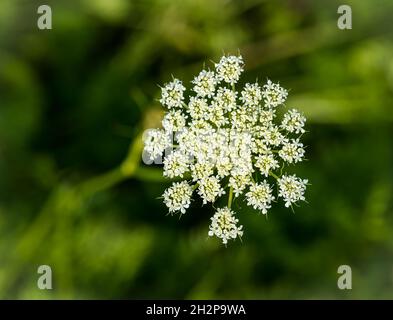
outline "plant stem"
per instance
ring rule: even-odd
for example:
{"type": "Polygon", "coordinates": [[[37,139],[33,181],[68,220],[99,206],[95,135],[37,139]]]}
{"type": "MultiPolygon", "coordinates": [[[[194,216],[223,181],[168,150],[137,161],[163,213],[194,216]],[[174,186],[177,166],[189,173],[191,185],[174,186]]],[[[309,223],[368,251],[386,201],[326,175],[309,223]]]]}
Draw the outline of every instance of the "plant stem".
{"type": "Polygon", "coordinates": [[[228,208],[231,208],[233,196],[233,187],[231,186],[230,188],[228,200],[228,208]]]}
{"type": "Polygon", "coordinates": [[[98,192],[109,188],[113,186],[126,179],[120,167],[115,169],[108,172],[89,179],[81,183],[77,188],[80,189],[82,196],[89,196],[98,192]]]}
{"type": "Polygon", "coordinates": [[[279,178],[277,175],[270,171],[269,174],[274,177],[274,178],[278,180],[279,178]]]}

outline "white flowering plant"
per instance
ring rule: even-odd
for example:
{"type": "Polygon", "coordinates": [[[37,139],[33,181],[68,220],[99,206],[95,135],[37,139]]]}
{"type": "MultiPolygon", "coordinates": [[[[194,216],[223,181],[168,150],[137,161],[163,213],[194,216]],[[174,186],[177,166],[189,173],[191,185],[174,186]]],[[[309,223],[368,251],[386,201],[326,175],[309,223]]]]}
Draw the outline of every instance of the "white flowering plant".
{"type": "Polygon", "coordinates": [[[257,83],[246,83],[242,90],[236,91],[236,85],[245,67],[242,56],[228,55],[222,57],[213,70],[203,70],[194,78],[189,99],[185,97],[186,89],[182,82],[175,78],[161,88],[161,97],[160,102],[167,110],[162,122],[162,128],[152,129],[147,132],[144,142],[144,150],[150,160],[161,158],[165,152],[163,163],[163,175],[169,179],[178,179],[164,193],[162,198],[170,213],[184,214],[191,204],[193,195],[198,196],[202,199],[203,204],[214,203],[223,196],[228,196],[227,206],[218,209],[211,219],[208,235],[220,238],[224,244],[243,235],[243,228],[231,207],[234,199],[244,199],[245,203],[266,216],[273,202],[283,199],[285,207],[291,207],[301,201],[305,201],[304,195],[308,181],[293,174],[284,173],[286,167],[304,160],[305,151],[300,139],[303,134],[306,120],[303,114],[295,109],[289,110],[283,115],[281,122],[277,123],[277,108],[284,105],[289,93],[278,84],[269,80],[262,86],[257,83]],[[274,193],[274,184],[278,191],[274,193]]]}

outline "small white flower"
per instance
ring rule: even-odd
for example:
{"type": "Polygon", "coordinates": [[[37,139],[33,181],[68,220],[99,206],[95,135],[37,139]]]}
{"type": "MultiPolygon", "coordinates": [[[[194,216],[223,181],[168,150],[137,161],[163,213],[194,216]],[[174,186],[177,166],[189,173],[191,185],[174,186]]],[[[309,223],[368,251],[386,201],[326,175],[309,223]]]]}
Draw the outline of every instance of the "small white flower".
{"type": "Polygon", "coordinates": [[[268,127],[272,125],[275,115],[275,110],[277,109],[269,109],[267,110],[262,110],[260,113],[260,118],[259,120],[261,124],[268,127]]]}
{"type": "Polygon", "coordinates": [[[198,193],[201,197],[203,201],[203,205],[209,202],[213,202],[217,199],[216,198],[224,194],[225,194],[225,192],[221,186],[219,181],[217,177],[211,176],[212,177],[203,178],[203,179],[199,181],[198,193]]]}
{"type": "Polygon", "coordinates": [[[175,135],[175,140],[178,144],[178,146],[177,150],[179,150],[190,155],[190,157],[195,153],[195,149],[197,140],[197,136],[195,132],[188,127],[185,127],[185,128],[175,135]]]}
{"type": "Polygon", "coordinates": [[[225,192],[223,188],[221,187],[220,182],[216,177],[212,176],[213,177],[203,178],[203,179],[199,181],[198,193],[201,197],[203,201],[203,205],[209,202],[213,202],[217,199],[216,198],[221,196],[226,193],[225,192]]]}
{"type": "Polygon", "coordinates": [[[277,160],[274,158],[273,154],[261,154],[257,156],[255,166],[260,169],[261,174],[265,175],[267,177],[269,174],[270,170],[273,170],[279,168],[279,164],[277,160]]]}
{"type": "Polygon", "coordinates": [[[193,121],[190,123],[190,129],[196,132],[198,132],[199,135],[205,135],[205,136],[210,134],[213,132],[213,128],[211,124],[207,121],[204,119],[199,119],[195,120],[191,120],[193,121]]]}
{"type": "Polygon", "coordinates": [[[217,159],[216,163],[217,175],[219,178],[223,178],[229,175],[233,166],[231,160],[229,156],[218,156],[217,159]]]}
{"type": "Polygon", "coordinates": [[[257,137],[259,132],[262,132],[262,134],[267,131],[260,128],[258,133],[255,133],[254,136],[252,143],[251,149],[253,154],[257,156],[259,155],[272,153],[271,152],[271,147],[266,143],[265,139],[257,137]]]}
{"type": "Polygon", "coordinates": [[[243,226],[237,226],[238,220],[235,216],[235,214],[232,210],[227,207],[219,208],[211,219],[211,223],[209,229],[208,236],[215,236],[221,239],[223,244],[227,244],[228,240],[243,236],[243,229],[242,231],[243,226]]]}
{"type": "Polygon", "coordinates": [[[185,127],[186,123],[186,117],[184,116],[180,110],[170,110],[164,117],[162,121],[162,125],[166,132],[174,132],[179,131],[185,127]]]}
{"type": "Polygon", "coordinates": [[[247,203],[248,205],[253,207],[254,209],[261,210],[263,214],[267,214],[267,210],[271,208],[271,202],[275,199],[272,194],[272,190],[268,183],[267,183],[265,179],[262,183],[253,183],[250,187],[249,192],[246,193],[247,203]]]}
{"type": "Polygon", "coordinates": [[[184,153],[180,151],[176,150],[165,157],[164,162],[164,170],[163,175],[170,178],[181,177],[183,177],[184,173],[188,171],[189,167],[189,160],[188,156],[184,153]]]}
{"type": "Polygon", "coordinates": [[[214,98],[214,101],[223,108],[225,112],[229,112],[235,109],[236,109],[237,100],[237,92],[224,87],[219,87],[214,98]]]}
{"type": "Polygon", "coordinates": [[[282,144],[285,140],[285,138],[280,132],[278,127],[274,126],[268,128],[265,133],[265,142],[273,146],[278,146],[282,144]]]}
{"type": "Polygon", "coordinates": [[[230,113],[231,118],[232,128],[237,130],[239,131],[248,130],[249,124],[249,114],[246,108],[239,108],[235,110],[230,113]]]}
{"type": "Polygon", "coordinates": [[[268,80],[266,84],[263,87],[262,95],[264,99],[265,105],[270,108],[272,107],[276,107],[284,103],[286,100],[288,93],[287,91],[278,84],[271,82],[271,80],[268,80]]]}
{"type": "Polygon", "coordinates": [[[229,186],[233,188],[233,190],[235,197],[238,197],[245,189],[251,182],[251,177],[248,175],[234,175],[236,176],[231,176],[229,179],[229,186]]]}
{"type": "Polygon", "coordinates": [[[296,163],[302,161],[304,156],[305,151],[304,151],[302,142],[301,144],[297,138],[296,140],[292,140],[292,142],[284,142],[282,148],[279,152],[279,156],[284,160],[289,163],[296,163]]]}
{"type": "Polygon", "coordinates": [[[207,120],[208,120],[212,123],[218,128],[228,123],[228,120],[226,116],[225,118],[224,110],[219,104],[215,103],[213,103],[210,107],[207,116],[207,120]]]}
{"type": "Polygon", "coordinates": [[[254,170],[252,164],[252,155],[250,154],[243,154],[238,156],[232,153],[231,158],[233,165],[231,172],[232,177],[233,176],[243,176],[250,175],[254,170]]]}
{"type": "Polygon", "coordinates": [[[206,99],[199,98],[195,97],[191,97],[189,102],[187,111],[193,119],[197,120],[200,119],[204,119],[206,116],[208,112],[208,104],[206,99]]]}
{"type": "Polygon", "coordinates": [[[284,117],[282,121],[281,127],[291,133],[297,133],[295,134],[303,133],[305,132],[304,127],[306,120],[306,118],[300,113],[295,109],[292,109],[287,112],[284,116],[284,117]]]}
{"type": "Polygon", "coordinates": [[[194,85],[193,89],[197,94],[198,96],[203,97],[209,97],[209,98],[214,94],[216,83],[217,85],[217,80],[215,75],[214,72],[210,71],[202,70],[197,77],[196,76],[192,82],[194,85]]]}
{"type": "Polygon", "coordinates": [[[213,164],[208,161],[205,161],[201,162],[195,162],[197,163],[191,165],[191,175],[194,181],[202,180],[212,175],[214,171],[214,167],[213,164]]]}
{"type": "Polygon", "coordinates": [[[241,94],[240,100],[244,103],[245,106],[257,106],[260,102],[262,99],[262,94],[260,86],[256,83],[252,84],[248,83],[247,82],[241,94]]]}
{"type": "Polygon", "coordinates": [[[233,85],[234,84],[239,80],[240,76],[243,71],[243,59],[240,55],[238,56],[223,56],[218,64],[215,64],[217,75],[218,80],[222,80],[225,82],[233,85]]]}
{"type": "Polygon", "coordinates": [[[165,205],[168,207],[170,213],[179,211],[184,214],[186,210],[189,206],[191,202],[192,189],[190,185],[185,181],[180,182],[175,182],[172,186],[165,190],[163,196],[165,205]]]}
{"type": "Polygon", "coordinates": [[[161,156],[165,149],[170,147],[171,146],[171,142],[170,138],[163,130],[159,129],[152,129],[147,132],[144,142],[144,150],[149,156],[151,161],[152,160],[153,160],[159,156],[161,156]]]}
{"type": "Polygon", "coordinates": [[[306,179],[302,180],[295,175],[284,175],[278,180],[279,192],[279,197],[283,198],[285,202],[285,206],[288,207],[292,205],[292,203],[296,203],[298,201],[304,201],[305,199],[304,194],[308,180],[306,179]]]}
{"type": "Polygon", "coordinates": [[[172,82],[165,84],[165,86],[161,88],[161,96],[160,103],[164,106],[165,106],[169,109],[174,108],[181,107],[184,99],[183,93],[186,90],[181,81],[175,78],[172,82]]]}
{"type": "Polygon", "coordinates": [[[240,106],[242,107],[239,107],[231,113],[232,127],[232,128],[236,129],[240,131],[247,131],[252,132],[255,127],[257,124],[258,118],[258,114],[257,110],[253,110],[245,106],[240,106]]]}

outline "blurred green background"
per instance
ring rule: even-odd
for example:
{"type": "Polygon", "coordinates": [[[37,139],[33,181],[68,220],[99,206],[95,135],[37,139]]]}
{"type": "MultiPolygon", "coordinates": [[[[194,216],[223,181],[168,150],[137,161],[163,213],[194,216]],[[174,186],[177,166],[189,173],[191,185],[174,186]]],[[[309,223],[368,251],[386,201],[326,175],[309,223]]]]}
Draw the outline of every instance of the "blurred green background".
{"type": "Polygon", "coordinates": [[[389,0],[337,1],[288,0],[284,1],[170,0],[129,1],[123,0],[40,1],[22,0],[0,0],[0,298],[38,299],[131,298],[247,298],[260,299],[341,298],[393,298],[393,41],[393,2],[389,0]],[[156,126],[162,111],[158,103],[159,85],[170,80],[172,74],[188,83],[203,65],[218,60],[222,53],[235,53],[241,50],[247,69],[241,82],[270,78],[291,90],[287,105],[302,110],[308,118],[306,139],[308,160],[293,170],[312,183],[307,192],[308,204],[303,204],[293,213],[279,205],[273,206],[268,219],[240,203],[234,205],[245,230],[243,241],[231,242],[226,249],[218,240],[207,237],[209,218],[215,210],[196,201],[183,218],[166,216],[167,210],[158,198],[169,183],[160,177],[160,167],[144,166],[140,162],[140,134],[144,128],[156,126]],[[343,264],[351,265],[353,274],[353,290],[342,291],[337,288],[337,267],[343,264]],[[344,3],[352,6],[353,29],[344,31],[337,28],[337,7],[344,3]],[[50,4],[53,14],[53,30],[37,29],[37,7],[42,4],[50,4]],[[53,273],[53,290],[39,290],[37,268],[43,264],[51,265],[53,273]]]}

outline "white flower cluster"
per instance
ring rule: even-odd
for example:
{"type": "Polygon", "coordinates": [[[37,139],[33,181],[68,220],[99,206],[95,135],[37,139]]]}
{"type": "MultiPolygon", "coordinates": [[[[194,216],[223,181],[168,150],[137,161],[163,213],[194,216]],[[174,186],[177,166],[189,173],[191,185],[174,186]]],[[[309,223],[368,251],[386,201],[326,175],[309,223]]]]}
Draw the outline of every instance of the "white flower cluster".
{"type": "Polygon", "coordinates": [[[208,234],[210,236],[217,236],[219,239],[220,237],[225,245],[229,239],[234,239],[243,235],[242,226],[237,227],[238,219],[234,217],[234,212],[227,207],[223,208],[219,208],[211,219],[211,223],[208,234]]]}
{"type": "Polygon", "coordinates": [[[169,209],[170,213],[178,211],[185,214],[185,210],[189,207],[191,200],[192,193],[192,189],[190,185],[185,181],[177,182],[173,183],[172,187],[168,188],[163,194],[164,202],[169,209]]]}
{"type": "Polygon", "coordinates": [[[304,160],[305,149],[299,138],[304,133],[305,117],[295,109],[286,111],[281,122],[276,124],[276,109],[285,103],[288,92],[278,84],[268,80],[262,87],[257,83],[247,83],[241,91],[236,91],[235,86],[239,79],[244,67],[243,58],[239,56],[223,56],[219,62],[215,64],[215,70],[203,70],[192,81],[192,93],[187,100],[184,96],[185,88],[180,80],[175,79],[161,88],[162,92],[160,101],[168,110],[162,122],[163,129],[151,129],[145,138],[145,151],[152,160],[163,155],[165,150],[172,149],[163,161],[163,176],[170,178],[183,179],[183,182],[176,182],[163,193],[164,202],[170,213],[179,212],[183,214],[190,205],[193,193],[199,195],[204,204],[215,202],[224,195],[228,196],[228,205],[218,209],[212,218],[208,235],[220,238],[225,245],[228,240],[242,236],[243,231],[231,207],[234,200],[243,197],[247,204],[266,215],[273,202],[282,199],[286,207],[291,207],[299,201],[305,201],[304,197],[307,181],[293,175],[281,174],[286,167],[304,160]],[[273,195],[274,183],[278,188],[277,196],[273,195]]]}

